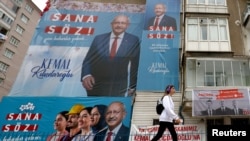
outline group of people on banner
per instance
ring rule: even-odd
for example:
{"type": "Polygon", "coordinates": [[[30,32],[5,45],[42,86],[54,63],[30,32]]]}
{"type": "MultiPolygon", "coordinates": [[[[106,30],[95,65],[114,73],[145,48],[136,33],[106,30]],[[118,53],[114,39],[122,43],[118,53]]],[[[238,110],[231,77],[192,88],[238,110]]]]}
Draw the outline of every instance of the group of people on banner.
{"type": "Polygon", "coordinates": [[[69,111],[62,111],[57,114],[54,121],[54,128],[55,132],[47,137],[46,141],[113,141],[122,139],[124,141],[128,141],[129,139],[130,129],[127,125],[123,124],[123,120],[126,116],[127,112],[125,106],[122,102],[118,101],[113,101],[108,105],[98,104],[90,107],[86,107],[81,104],[77,104],[73,105],[69,111]]]}
{"type": "MultiPolygon", "coordinates": [[[[86,97],[96,97],[105,100],[102,96],[107,97],[119,97],[134,96],[138,87],[137,81],[140,57],[141,53],[141,40],[139,36],[126,31],[131,23],[130,18],[125,12],[115,13],[110,13],[114,18],[110,21],[111,31],[97,35],[91,40],[91,44],[86,52],[86,56],[83,57],[81,68],[76,69],[68,64],[68,69],[73,71],[72,76],[82,75],[77,77],[77,82],[86,92],[86,97]],[[76,70],[81,70],[81,72],[75,71],[76,70]]],[[[126,106],[120,101],[113,101],[106,105],[100,104],[92,106],[85,106],[82,104],[75,104],[69,109],[58,111],[54,119],[53,127],[55,132],[46,137],[46,141],[128,141],[130,136],[130,126],[122,123],[127,115],[126,106]]],[[[178,140],[174,125],[181,123],[181,119],[174,112],[174,103],[171,97],[175,92],[175,85],[169,85],[164,93],[164,104],[166,108],[160,117],[160,126],[158,134],[151,140],[159,140],[167,127],[169,129],[174,141],[178,140]]],[[[154,3],[154,12],[150,11],[154,16],[150,17],[141,28],[140,30],[148,30],[147,32],[152,32],[149,30],[166,29],[168,30],[164,32],[173,32],[178,30],[178,22],[175,18],[167,14],[166,2],[154,3]]],[[[39,80],[28,75],[26,80],[34,80],[23,84],[23,79],[19,79],[19,83],[24,85],[15,84],[17,90],[21,85],[23,90],[29,88],[31,92],[34,88],[32,81],[36,83],[38,88],[49,85],[48,92],[40,91],[41,95],[48,94],[60,96],[69,95],[74,96],[73,92],[68,93],[64,92],[68,89],[75,90],[75,87],[70,88],[67,84],[74,84],[68,79],[58,83],[55,87],[54,78],[48,79],[44,78],[39,80]]],[[[52,49],[57,48],[61,50],[58,45],[70,49],[74,47],[61,45],[57,40],[52,40],[45,44],[36,44],[41,42],[35,40],[32,47],[49,48],[45,52],[48,57],[56,58],[52,49]],[[56,44],[50,44],[51,42],[56,44]]],[[[32,64],[28,58],[25,67],[29,73],[32,72],[28,69],[38,66],[42,60],[46,60],[45,55],[38,51],[39,57],[36,56],[37,62],[32,64]]],[[[42,35],[67,37],[66,35],[56,34],[38,33],[36,39],[42,35]]],[[[154,63],[158,61],[163,64],[168,56],[164,55],[164,60],[154,60],[149,63],[154,63]]],[[[62,24],[69,25],[67,21],[72,22],[68,19],[62,22],[62,24]]],[[[56,25],[62,21],[48,21],[56,25]]],[[[165,83],[166,81],[171,82],[179,80],[170,80],[158,81],[165,83]]],[[[144,74],[148,73],[148,67],[143,70],[144,74]]],[[[65,56],[61,54],[55,54],[59,56],[64,59],[65,56]]],[[[172,46],[168,48],[175,48],[178,52],[178,47],[172,46]]],[[[51,68],[45,67],[44,63],[45,72],[51,68]]],[[[162,39],[165,45],[168,40],[162,39]]],[[[56,66],[58,70],[63,71],[60,67],[56,66]]],[[[43,13],[46,20],[47,14],[43,13]]],[[[97,22],[102,26],[102,21],[97,22]]],[[[179,78],[172,75],[171,78],[179,78]]],[[[81,45],[82,49],[87,46],[81,45]]],[[[75,24],[83,24],[75,22],[72,26],[75,24]]],[[[163,77],[162,73],[158,73],[159,75],[163,77]]],[[[71,57],[66,57],[69,61],[71,57]]],[[[74,62],[67,61],[69,64],[74,62]]],[[[76,91],[81,94],[79,89],[76,91]]],[[[51,11],[47,9],[48,14],[51,11]]],[[[142,60],[142,63],[148,61],[142,60]]],[[[35,94],[32,92],[28,95],[35,94]]],[[[59,8],[56,12],[60,12],[59,8]]],[[[70,37],[74,36],[66,34],[70,37]]],[[[152,75],[157,76],[153,72],[152,75]]],[[[165,52],[169,51],[166,48],[165,52]]],[[[170,58],[176,61],[177,59],[170,58]]],[[[73,11],[73,8],[69,13],[73,11]]],[[[47,37],[41,37],[45,39],[47,37]]],[[[49,61],[47,63],[52,64],[49,61]]],[[[26,94],[24,92],[20,94],[26,94]]],[[[12,93],[14,96],[16,93],[12,93]]],[[[42,29],[38,28],[43,32],[42,29]]],[[[142,79],[146,80],[147,78],[142,79]]]]}
{"type": "MultiPolygon", "coordinates": [[[[127,115],[126,107],[124,103],[120,101],[112,101],[111,103],[106,105],[102,104],[98,104],[93,106],[85,106],[82,104],[77,103],[72,106],[69,110],[65,110],[58,112],[53,123],[55,132],[49,135],[46,139],[46,141],[119,141],[129,141],[130,137],[130,127],[123,122],[127,115]]],[[[178,137],[174,125],[179,124],[183,122],[181,118],[174,111],[174,103],[172,97],[175,93],[175,89],[174,85],[167,85],[164,92],[162,98],[164,109],[159,117],[159,126],[157,134],[150,141],[156,141],[160,139],[163,135],[167,127],[171,135],[172,141],[177,141],[178,137]]]]}
{"type": "MultiPolygon", "coordinates": [[[[130,23],[129,18],[125,15],[117,15],[111,23],[112,32],[102,34],[95,37],[82,64],[82,68],[81,79],[82,85],[86,90],[88,96],[123,96],[135,94],[137,80],[137,76],[140,54],[140,41],[138,37],[129,33],[125,32],[130,23]]],[[[118,140],[129,141],[129,128],[122,124],[122,120],[126,115],[125,107],[122,103],[116,102],[109,105],[105,113],[98,113],[98,107],[88,107],[82,108],[78,113],[72,113],[72,109],[66,114],[59,113],[55,121],[55,126],[58,120],[63,119],[64,121],[64,131],[58,132],[65,134],[59,138],[63,141],[69,140],[78,141],[88,141],[86,140],[95,141],[113,141],[118,140]],[[103,124],[95,125],[95,116],[98,115],[104,118],[100,118],[99,122],[103,124]],[[73,125],[73,117],[78,119],[73,125]],[[106,120],[104,122],[100,120],[106,120]],[[109,128],[103,128],[107,126],[109,128]]],[[[158,140],[162,135],[167,127],[168,128],[174,141],[177,140],[177,135],[173,125],[181,122],[178,116],[174,113],[173,101],[170,103],[167,101],[172,100],[171,95],[175,92],[173,85],[167,87],[165,106],[171,108],[165,111],[160,117],[160,126],[158,134],[151,141],[158,140]],[[172,117],[167,115],[172,114],[172,117]]],[[[164,4],[160,3],[155,5],[155,12],[156,16],[150,19],[146,29],[150,28],[150,26],[163,27],[161,26],[170,27],[174,30],[178,29],[174,18],[165,15],[166,7],[164,4]]],[[[49,136],[47,141],[50,141],[57,137],[57,133],[52,134],[54,135],[49,136]]]]}
{"type": "Polygon", "coordinates": [[[200,115],[203,116],[208,116],[225,115],[243,115],[243,111],[244,111],[243,109],[238,107],[238,103],[237,99],[234,99],[230,101],[226,100],[228,101],[222,100],[218,100],[219,104],[219,107],[214,107],[214,102],[210,99],[209,99],[206,101],[207,109],[206,109],[202,111],[200,111],[200,115]],[[229,102],[231,103],[231,107],[227,107],[225,104],[225,102],[229,102]]]}

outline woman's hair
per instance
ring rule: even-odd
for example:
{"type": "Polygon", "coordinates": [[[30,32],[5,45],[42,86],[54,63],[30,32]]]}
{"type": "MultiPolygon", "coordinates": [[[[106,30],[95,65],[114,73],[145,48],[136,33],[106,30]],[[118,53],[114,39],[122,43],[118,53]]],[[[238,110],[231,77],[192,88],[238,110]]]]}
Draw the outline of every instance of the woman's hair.
{"type": "Polygon", "coordinates": [[[98,132],[104,128],[104,126],[105,128],[107,124],[105,120],[105,115],[107,108],[107,106],[105,105],[99,104],[101,105],[96,105],[92,107],[95,108],[96,107],[97,108],[99,113],[100,113],[100,118],[98,123],[91,128],[95,131],[93,132],[98,132]]]}
{"type": "MultiPolygon", "coordinates": [[[[66,120],[67,122],[68,120],[68,116],[69,118],[68,113],[70,111],[62,111],[58,113],[58,115],[62,115],[66,120]]],[[[68,132],[70,130],[67,126],[66,129],[68,132]]]]}
{"type": "Polygon", "coordinates": [[[81,110],[82,111],[86,110],[90,116],[91,114],[91,110],[94,108],[92,107],[86,107],[81,110]]]}
{"type": "Polygon", "coordinates": [[[169,94],[171,90],[174,86],[172,85],[167,85],[165,91],[166,94],[169,94]]]}
{"type": "Polygon", "coordinates": [[[60,115],[58,114],[62,115],[66,120],[67,122],[68,118],[68,114],[67,116],[68,111],[62,111],[57,114],[60,115]]]}

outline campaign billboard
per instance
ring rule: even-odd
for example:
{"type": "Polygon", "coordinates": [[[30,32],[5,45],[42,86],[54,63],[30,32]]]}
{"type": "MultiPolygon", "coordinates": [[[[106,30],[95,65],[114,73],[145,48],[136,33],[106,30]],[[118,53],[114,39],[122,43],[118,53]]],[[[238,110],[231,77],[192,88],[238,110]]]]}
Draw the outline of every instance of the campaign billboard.
{"type": "MultiPolygon", "coordinates": [[[[74,97],[27,97],[3,97],[2,101],[0,104],[1,113],[0,118],[1,133],[0,134],[0,140],[31,140],[44,141],[51,135],[60,131],[63,126],[61,119],[57,117],[60,112],[72,113],[70,111],[73,106],[77,104],[83,105],[81,110],[85,108],[90,107],[92,108],[101,105],[105,106],[107,111],[108,107],[113,103],[117,103],[123,107],[125,111],[121,111],[122,109],[111,107],[112,117],[109,117],[108,113],[103,112],[100,119],[107,121],[116,117],[116,119],[120,119],[122,124],[129,129],[130,129],[132,109],[132,101],[130,97],[110,98],[112,97],[80,97],[82,98],[77,97],[73,98],[74,97]],[[121,119],[118,117],[123,117],[121,119]]],[[[81,117],[81,112],[80,114],[80,118],[85,118],[84,122],[86,123],[88,121],[86,119],[87,115],[83,113],[84,117],[81,117]]],[[[106,123],[103,127],[103,129],[107,129],[108,125],[106,123]]],[[[69,128],[65,131],[69,132],[69,128]]],[[[129,131],[125,134],[129,134],[129,131]]]]}
{"type": "Polygon", "coordinates": [[[73,97],[78,96],[82,97],[91,96],[128,96],[128,90],[135,90],[137,81],[137,76],[140,52],[140,43],[145,9],[145,5],[133,4],[103,3],[97,2],[69,1],[55,1],[51,5],[49,10],[44,13],[37,27],[22,66],[12,89],[9,94],[11,96],[60,96],[73,97]],[[111,45],[116,35],[119,37],[115,57],[111,59],[110,56],[111,45]],[[36,91],[39,89],[43,91],[36,91]]]}
{"type": "MultiPolygon", "coordinates": [[[[49,1],[47,9],[42,15],[34,34],[19,73],[8,96],[3,98],[0,104],[2,111],[0,124],[2,128],[1,136],[3,140],[46,140],[47,136],[55,133],[54,122],[58,120],[56,116],[63,115],[61,112],[69,110],[71,106],[77,103],[81,103],[86,107],[92,107],[98,104],[103,104],[107,106],[113,102],[120,101],[126,108],[126,116],[123,122],[125,126],[124,130],[130,128],[130,123],[132,115],[132,105],[136,91],[164,91],[166,85],[173,84],[178,91],[179,87],[179,81],[180,15],[180,0],[164,0],[148,1],[144,4],[118,3],[87,2],[76,0],[58,0],[56,1],[49,1]],[[156,22],[153,17],[160,12],[164,15],[156,22]],[[161,6],[162,10],[159,11],[155,6],[161,6]]],[[[105,111],[105,115],[119,115],[121,110],[114,110],[109,112],[105,111]]],[[[119,123],[120,127],[124,127],[119,123]]]]}
{"type": "Polygon", "coordinates": [[[141,49],[140,62],[139,67],[137,89],[139,91],[161,91],[165,89],[166,85],[171,84],[175,86],[176,90],[179,90],[179,63],[180,35],[180,0],[159,0],[153,1],[147,0],[146,7],[145,18],[143,27],[144,27],[141,38],[142,38],[141,49]]]}
{"type": "Polygon", "coordinates": [[[39,22],[16,80],[9,94],[11,96],[65,96],[69,97],[80,96],[128,96],[133,95],[136,91],[163,91],[167,84],[173,84],[178,91],[179,87],[179,57],[180,11],[180,0],[169,0],[165,1],[160,0],[156,1],[147,1],[146,5],[142,4],[130,4],[108,3],[93,2],[73,1],[57,1],[51,2],[49,10],[44,13],[39,22]],[[164,16],[156,27],[151,25],[154,14],[154,7],[161,4],[165,7],[164,16]],[[111,46],[114,40],[115,33],[119,35],[116,51],[116,56],[112,59],[110,58],[111,46]],[[36,91],[41,88],[44,91],[36,91]]]}
{"type": "Polygon", "coordinates": [[[237,89],[218,89],[204,90],[194,89],[193,91],[192,98],[193,96],[192,115],[195,116],[211,117],[222,116],[238,116],[249,115],[250,113],[249,94],[249,90],[245,88],[239,88],[237,89]]]}

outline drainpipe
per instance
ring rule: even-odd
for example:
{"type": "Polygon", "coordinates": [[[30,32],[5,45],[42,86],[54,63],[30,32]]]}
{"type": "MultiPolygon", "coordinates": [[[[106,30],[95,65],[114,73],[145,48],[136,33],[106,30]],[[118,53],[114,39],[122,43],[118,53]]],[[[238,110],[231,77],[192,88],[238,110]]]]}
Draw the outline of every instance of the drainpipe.
{"type": "Polygon", "coordinates": [[[184,124],[185,120],[183,115],[182,115],[184,100],[184,93],[185,95],[184,90],[185,90],[184,87],[185,89],[184,84],[185,84],[184,81],[184,67],[185,61],[184,63],[185,59],[184,55],[185,49],[185,15],[186,7],[185,9],[186,1],[184,0],[182,0],[182,21],[181,26],[184,27],[180,29],[184,29],[181,35],[181,57],[180,55],[181,59],[181,66],[182,64],[181,69],[181,89],[180,89],[182,93],[181,101],[181,105],[179,107],[179,113],[178,113],[180,117],[181,118],[183,119],[183,123],[181,124],[184,124]]]}

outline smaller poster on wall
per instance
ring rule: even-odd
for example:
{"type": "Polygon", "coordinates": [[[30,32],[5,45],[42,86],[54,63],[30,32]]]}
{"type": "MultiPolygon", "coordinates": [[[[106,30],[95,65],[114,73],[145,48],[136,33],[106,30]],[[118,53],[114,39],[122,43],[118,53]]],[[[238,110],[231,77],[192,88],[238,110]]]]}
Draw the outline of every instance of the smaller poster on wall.
{"type": "Polygon", "coordinates": [[[249,93],[249,90],[245,88],[246,89],[242,88],[238,89],[228,89],[208,90],[193,90],[193,94],[192,96],[193,102],[192,115],[195,116],[227,116],[225,115],[235,116],[250,115],[249,93]]]}

